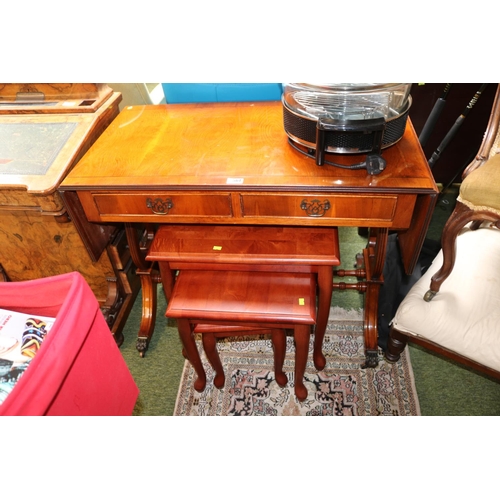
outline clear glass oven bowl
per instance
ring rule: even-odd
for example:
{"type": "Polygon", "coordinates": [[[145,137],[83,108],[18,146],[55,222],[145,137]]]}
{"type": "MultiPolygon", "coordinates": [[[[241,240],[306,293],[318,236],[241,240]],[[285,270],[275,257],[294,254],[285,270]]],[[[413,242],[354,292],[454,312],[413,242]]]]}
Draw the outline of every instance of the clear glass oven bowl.
{"type": "Polygon", "coordinates": [[[398,116],[404,111],[408,101],[411,88],[411,84],[405,83],[362,83],[358,84],[350,83],[329,84],[313,83],[283,83],[283,103],[291,110],[310,119],[329,118],[340,120],[363,120],[384,117],[386,121],[398,116]]]}

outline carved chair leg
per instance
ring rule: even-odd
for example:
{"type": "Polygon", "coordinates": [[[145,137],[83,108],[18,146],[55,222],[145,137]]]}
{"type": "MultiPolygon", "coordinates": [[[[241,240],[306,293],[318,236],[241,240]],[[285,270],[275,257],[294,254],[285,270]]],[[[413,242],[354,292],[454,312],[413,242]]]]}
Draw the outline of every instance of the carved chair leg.
{"type": "Polygon", "coordinates": [[[400,358],[401,353],[403,352],[406,346],[408,341],[407,336],[398,331],[393,328],[391,328],[389,336],[387,348],[385,353],[385,357],[388,362],[393,363],[397,362],[400,358]]]}

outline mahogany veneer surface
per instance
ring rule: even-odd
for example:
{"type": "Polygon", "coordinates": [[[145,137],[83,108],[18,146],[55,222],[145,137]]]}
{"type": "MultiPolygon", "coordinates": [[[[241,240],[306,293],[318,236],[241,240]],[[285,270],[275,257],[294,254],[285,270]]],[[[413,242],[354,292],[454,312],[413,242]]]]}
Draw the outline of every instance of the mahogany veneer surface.
{"type": "Polygon", "coordinates": [[[260,226],[174,225],[166,225],[159,228],[147,256],[147,260],[190,263],[215,263],[220,262],[274,265],[287,264],[326,265],[335,266],[340,264],[337,228],[260,226]]]}
{"type": "Polygon", "coordinates": [[[180,317],[198,320],[229,322],[250,322],[265,323],[306,324],[311,325],[315,323],[315,278],[313,274],[239,272],[201,271],[181,270],[177,279],[170,302],[167,308],[167,316],[173,318],[180,317]]]}
{"type": "MultiPolygon", "coordinates": [[[[62,185],[78,189],[107,188],[113,191],[133,186],[138,190],[145,188],[195,188],[213,190],[216,186],[225,191],[237,188],[243,190],[277,187],[281,190],[312,189],[316,190],[345,190],[356,192],[414,189],[423,193],[436,188],[420,149],[415,149],[411,139],[415,134],[411,123],[406,129],[403,140],[383,152],[388,166],[381,175],[371,176],[364,170],[347,170],[329,166],[318,167],[314,161],[291,148],[284,130],[281,102],[236,103],[136,106],[125,108],[62,185]]],[[[338,163],[349,164],[359,161],[362,157],[336,154],[335,159],[338,163]]]]}

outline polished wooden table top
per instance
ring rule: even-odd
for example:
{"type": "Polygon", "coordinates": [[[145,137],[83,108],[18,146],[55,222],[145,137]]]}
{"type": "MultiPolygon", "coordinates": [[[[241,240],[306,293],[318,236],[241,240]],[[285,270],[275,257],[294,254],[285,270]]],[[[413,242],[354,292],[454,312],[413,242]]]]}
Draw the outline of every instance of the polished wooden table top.
{"type": "MultiPolygon", "coordinates": [[[[382,152],[388,166],[380,175],[368,175],[366,170],[350,170],[327,165],[319,167],[314,161],[293,149],[284,130],[281,102],[261,102],[257,103],[234,103],[133,106],[125,108],[61,185],[64,190],[164,188],[175,189],[233,189],[237,186],[239,190],[299,190],[359,192],[408,192],[421,193],[438,192],[410,122],[401,141],[382,152]]],[[[361,160],[363,156],[335,155],[336,163],[351,164],[361,160]]]]}

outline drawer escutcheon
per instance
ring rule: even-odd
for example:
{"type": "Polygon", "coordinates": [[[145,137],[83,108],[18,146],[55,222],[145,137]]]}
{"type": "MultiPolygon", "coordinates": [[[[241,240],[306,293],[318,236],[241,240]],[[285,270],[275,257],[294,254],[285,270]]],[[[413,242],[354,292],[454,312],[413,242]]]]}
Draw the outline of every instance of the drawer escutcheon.
{"type": "Polygon", "coordinates": [[[308,216],[313,217],[322,217],[331,207],[330,202],[327,200],[321,201],[317,199],[314,199],[309,202],[305,199],[301,203],[300,208],[305,211],[308,216]]]}
{"type": "Polygon", "coordinates": [[[154,214],[161,215],[165,215],[169,213],[170,209],[172,209],[174,205],[171,199],[167,197],[164,201],[160,198],[152,199],[147,197],[146,202],[147,208],[151,209],[154,214]]]}

